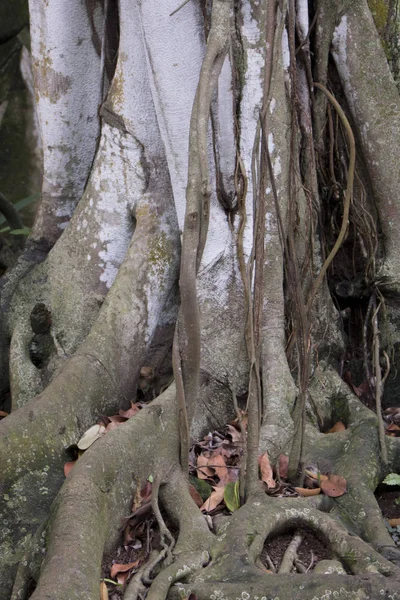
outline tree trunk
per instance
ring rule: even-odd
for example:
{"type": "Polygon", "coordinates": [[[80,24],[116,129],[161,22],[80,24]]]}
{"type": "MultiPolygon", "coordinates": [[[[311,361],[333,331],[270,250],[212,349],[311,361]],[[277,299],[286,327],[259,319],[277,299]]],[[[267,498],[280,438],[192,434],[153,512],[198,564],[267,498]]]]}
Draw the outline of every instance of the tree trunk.
{"type": "MultiPolygon", "coordinates": [[[[399,183],[400,107],[398,92],[367,0],[325,2],[300,0],[191,0],[178,9],[176,0],[105,0],[33,0],[29,3],[33,74],[43,150],[43,182],[39,209],[25,248],[1,281],[0,397],[12,397],[2,408],[12,413],[0,422],[0,598],[98,598],[102,558],[117,547],[120,521],[129,514],[132,497],[149,476],[153,481],[153,506],[165,542],[158,502],[179,532],[171,556],[154,571],[148,593],[145,585],[152,570],[128,586],[125,600],[175,598],[324,598],[328,588],[334,597],[396,597],[400,579],[400,554],[385,526],[373,492],[387,474],[400,471],[400,440],[383,435],[381,403],[392,403],[400,383],[400,217],[399,183]],[[247,449],[242,466],[242,506],[229,517],[214,523],[214,531],[187,492],[188,443],[228,423],[241,407],[248,411],[247,449]],[[302,526],[323,538],[341,564],[339,572],[267,575],[259,563],[265,541],[302,526]],[[328,472],[347,478],[347,494],[337,498],[270,498],[260,488],[257,456],[267,450],[273,464],[282,452],[289,456],[289,475],[294,483],[303,481],[305,466],[324,464],[328,472]],[[62,469],[71,448],[96,420],[136,401],[142,367],[154,373],[154,399],[137,416],[99,440],[85,452],[64,483],[62,469]],[[345,359],[347,375],[368,383],[376,400],[375,410],[366,407],[342,378],[345,359]],[[323,433],[340,419],[347,430],[327,435],[323,433]]],[[[10,24],[0,40],[14,37],[16,26],[10,24]]]]}

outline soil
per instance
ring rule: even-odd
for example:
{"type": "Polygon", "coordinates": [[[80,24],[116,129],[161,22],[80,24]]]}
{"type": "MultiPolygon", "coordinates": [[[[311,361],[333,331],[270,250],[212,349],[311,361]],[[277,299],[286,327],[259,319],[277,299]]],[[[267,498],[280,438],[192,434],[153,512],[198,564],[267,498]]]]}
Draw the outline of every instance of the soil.
{"type": "Polygon", "coordinates": [[[297,528],[296,531],[290,531],[272,538],[266,539],[261,557],[262,562],[268,569],[267,555],[269,556],[276,570],[278,570],[283,556],[295,533],[299,533],[302,537],[302,542],[297,552],[298,558],[307,570],[311,572],[319,560],[330,559],[332,555],[329,545],[326,541],[319,537],[312,530],[305,528],[297,528]]]}
{"type": "Polygon", "coordinates": [[[400,488],[396,488],[395,490],[391,489],[390,491],[382,491],[379,487],[376,495],[379,506],[385,519],[400,518],[400,504],[395,504],[396,499],[400,498],[400,488]]]}

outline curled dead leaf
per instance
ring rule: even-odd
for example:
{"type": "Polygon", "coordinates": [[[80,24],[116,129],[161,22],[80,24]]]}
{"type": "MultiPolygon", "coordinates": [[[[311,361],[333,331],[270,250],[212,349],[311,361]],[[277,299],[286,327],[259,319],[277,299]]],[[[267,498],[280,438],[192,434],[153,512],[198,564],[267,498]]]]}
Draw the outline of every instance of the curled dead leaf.
{"type": "Polygon", "coordinates": [[[339,497],[345,494],[347,490],[346,487],[346,480],[342,477],[337,475],[331,474],[326,481],[321,481],[321,489],[326,496],[333,497],[339,497]]]}
{"type": "Polygon", "coordinates": [[[318,495],[321,493],[321,488],[313,488],[313,489],[298,487],[294,487],[295,491],[300,495],[298,496],[307,497],[318,495]]]}
{"type": "Polygon", "coordinates": [[[141,409],[141,405],[131,402],[131,406],[128,410],[124,411],[123,409],[119,410],[119,415],[128,419],[136,415],[139,410],[141,409]]]}
{"type": "Polygon", "coordinates": [[[269,460],[268,454],[266,451],[259,459],[259,463],[261,474],[261,479],[267,484],[268,488],[275,488],[276,484],[275,480],[274,480],[272,467],[269,460]]]}
{"type": "Polygon", "coordinates": [[[223,484],[227,483],[229,479],[229,475],[224,458],[220,453],[213,453],[211,457],[209,458],[208,463],[210,467],[214,469],[216,474],[220,480],[221,483],[223,484]]]}
{"type": "Polygon", "coordinates": [[[400,518],[394,518],[392,519],[388,519],[388,521],[391,527],[396,527],[400,525],[400,518]]]}
{"type": "Polygon", "coordinates": [[[96,424],[89,428],[83,435],[78,442],[77,445],[80,450],[85,450],[89,448],[95,441],[104,435],[106,429],[104,425],[100,425],[96,424]]]}
{"type": "Polygon", "coordinates": [[[224,498],[224,494],[225,486],[220,486],[218,487],[213,487],[213,491],[209,497],[203,504],[200,508],[201,511],[211,512],[213,510],[222,502],[224,498]]]}
{"type": "Polygon", "coordinates": [[[135,561],[130,563],[124,564],[120,564],[116,563],[112,565],[110,573],[112,579],[117,578],[118,583],[122,583],[119,580],[118,575],[122,573],[126,574],[126,576],[125,581],[128,576],[128,572],[132,569],[137,567],[139,564],[140,560],[139,559],[135,561]]]}
{"type": "Polygon", "coordinates": [[[197,458],[197,477],[200,479],[207,479],[213,476],[215,471],[207,466],[208,464],[209,458],[205,457],[205,456],[200,454],[197,458]]]}

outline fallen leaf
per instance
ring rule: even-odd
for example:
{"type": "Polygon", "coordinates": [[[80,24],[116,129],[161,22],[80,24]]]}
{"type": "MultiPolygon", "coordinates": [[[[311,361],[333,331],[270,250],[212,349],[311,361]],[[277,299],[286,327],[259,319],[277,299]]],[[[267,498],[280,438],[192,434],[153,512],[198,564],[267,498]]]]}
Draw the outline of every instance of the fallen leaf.
{"type": "Polygon", "coordinates": [[[142,407],[137,404],[136,404],[131,401],[131,406],[128,410],[124,411],[123,409],[119,410],[119,415],[128,419],[136,415],[142,407]]]}
{"type": "Polygon", "coordinates": [[[126,572],[122,572],[118,573],[116,578],[118,583],[119,584],[124,587],[129,577],[130,573],[129,571],[126,572]]]}
{"type": "Polygon", "coordinates": [[[400,426],[394,423],[392,423],[386,427],[386,431],[397,432],[395,431],[400,431],[400,426]]]}
{"type": "Polygon", "coordinates": [[[227,435],[229,435],[232,439],[232,443],[237,443],[242,441],[242,435],[240,431],[238,431],[238,429],[232,425],[228,424],[227,427],[227,435]]]}
{"type": "MultiPolygon", "coordinates": [[[[124,564],[120,564],[116,563],[112,565],[110,573],[112,579],[114,579],[118,574],[122,573],[126,573],[139,565],[140,560],[139,559],[135,561],[130,563],[124,564]]],[[[117,580],[119,584],[120,582],[117,576],[117,580]]]]}
{"type": "Polygon", "coordinates": [[[261,474],[261,479],[267,484],[268,488],[275,488],[276,483],[273,477],[273,471],[268,457],[268,453],[266,451],[259,459],[259,463],[261,474]]]}
{"type": "Polygon", "coordinates": [[[400,525],[400,518],[394,518],[392,519],[388,519],[388,521],[391,527],[396,527],[400,525]]]}
{"type": "Polygon", "coordinates": [[[333,427],[326,432],[327,433],[335,433],[341,431],[346,430],[346,427],[342,421],[338,421],[333,427]]]}
{"type": "Polygon", "coordinates": [[[123,423],[126,421],[126,417],[124,417],[120,415],[113,415],[108,417],[109,421],[115,423],[123,423]]]}
{"type": "Polygon", "coordinates": [[[224,458],[220,453],[214,452],[208,460],[208,464],[211,468],[215,469],[215,472],[219,479],[222,484],[226,484],[229,479],[229,475],[224,458]]]}
{"type": "Polygon", "coordinates": [[[104,581],[101,581],[100,586],[100,600],[108,600],[109,596],[108,595],[108,590],[106,585],[104,581]]]}
{"type": "Polygon", "coordinates": [[[330,474],[327,480],[321,482],[321,489],[326,496],[333,497],[337,497],[341,496],[346,493],[346,481],[343,477],[336,475],[330,474]]]}
{"type": "Polygon", "coordinates": [[[2,410],[0,410],[0,418],[3,418],[9,415],[10,414],[2,410]]]}
{"type": "Polygon", "coordinates": [[[200,454],[197,458],[197,477],[200,479],[207,479],[213,476],[214,474],[214,470],[207,467],[209,459],[203,455],[200,454]]]}
{"type": "Polygon", "coordinates": [[[193,485],[189,484],[189,492],[192,498],[195,502],[198,507],[201,507],[203,504],[203,500],[199,493],[195,488],[193,485]]]}
{"type": "Polygon", "coordinates": [[[313,488],[313,489],[298,487],[294,487],[295,491],[300,495],[298,496],[306,497],[313,496],[317,495],[321,493],[321,488],[313,488]]]}
{"type": "Polygon", "coordinates": [[[213,510],[223,501],[224,497],[224,492],[225,486],[220,486],[218,487],[213,487],[213,491],[208,499],[204,503],[200,508],[201,511],[211,512],[213,510]]]}
{"type": "Polygon", "coordinates": [[[65,463],[64,466],[64,473],[65,477],[67,477],[73,468],[77,461],[77,460],[73,461],[70,461],[65,463]]]}
{"type": "Polygon", "coordinates": [[[83,435],[78,442],[77,445],[80,450],[85,450],[91,446],[95,441],[104,435],[106,428],[102,425],[94,425],[88,429],[83,435]]]}

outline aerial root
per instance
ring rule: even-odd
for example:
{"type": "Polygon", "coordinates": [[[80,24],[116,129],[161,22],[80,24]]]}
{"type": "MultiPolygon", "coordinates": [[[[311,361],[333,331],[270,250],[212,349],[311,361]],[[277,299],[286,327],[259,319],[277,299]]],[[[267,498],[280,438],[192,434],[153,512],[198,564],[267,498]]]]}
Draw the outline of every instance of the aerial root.
{"type": "MultiPolygon", "coordinates": [[[[160,478],[156,477],[153,485],[151,501],[152,509],[157,521],[161,537],[161,550],[152,551],[148,560],[137,572],[130,583],[124,596],[125,600],[138,600],[145,595],[148,585],[152,583],[152,572],[161,562],[165,561],[166,566],[170,565],[173,561],[172,550],[175,544],[175,541],[166,524],[163,518],[158,504],[158,500],[160,487],[160,478]]],[[[155,596],[158,600],[161,596],[155,596]]]]}

